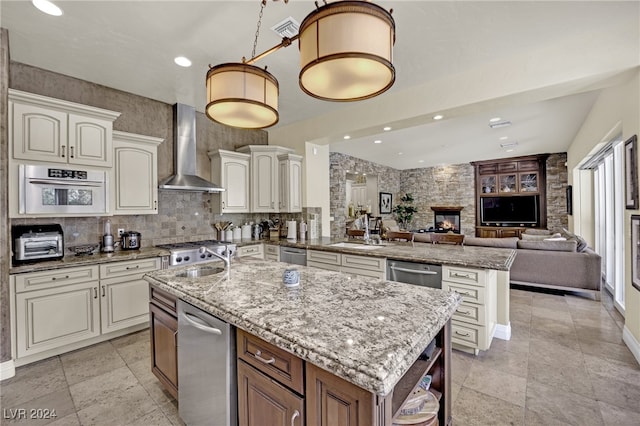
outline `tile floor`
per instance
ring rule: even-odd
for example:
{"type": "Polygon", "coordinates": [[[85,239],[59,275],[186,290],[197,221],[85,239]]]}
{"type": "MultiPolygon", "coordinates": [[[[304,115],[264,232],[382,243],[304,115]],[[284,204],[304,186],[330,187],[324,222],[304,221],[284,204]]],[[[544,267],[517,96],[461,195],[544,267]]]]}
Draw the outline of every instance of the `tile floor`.
{"type": "MultiPolygon", "coordinates": [[[[612,309],[610,296],[599,302],[570,295],[561,295],[511,289],[512,340],[508,341],[494,339],[490,350],[476,357],[457,351],[453,352],[453,416],[455,425],[640,425],[640,367],[622,341],[622,318],[612,309]]],[[[49,425],[181,425],[175,400],[162,388],[149,369],[149,334],[143,331],[16,369],[16,376],[0,383],[1,424],[49,425]],[[12,411],[18,408],[55,408],[57,416],[54,422],[11,419],[12,411]]]]}

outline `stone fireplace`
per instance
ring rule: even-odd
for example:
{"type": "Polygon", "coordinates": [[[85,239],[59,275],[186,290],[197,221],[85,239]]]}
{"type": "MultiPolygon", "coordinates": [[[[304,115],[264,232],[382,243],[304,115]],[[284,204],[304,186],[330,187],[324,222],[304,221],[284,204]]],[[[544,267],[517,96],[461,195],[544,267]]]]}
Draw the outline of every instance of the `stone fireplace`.
{"type": "Polygon", "coordinates": [[[460,206],[452,207],[446,207],[432,206],[431,208],[434,212],[434,223],[433,232],[447,232],[451,231],[455,233],[460,233],[461,227],[461,211],[464,207],[460,206]]]}

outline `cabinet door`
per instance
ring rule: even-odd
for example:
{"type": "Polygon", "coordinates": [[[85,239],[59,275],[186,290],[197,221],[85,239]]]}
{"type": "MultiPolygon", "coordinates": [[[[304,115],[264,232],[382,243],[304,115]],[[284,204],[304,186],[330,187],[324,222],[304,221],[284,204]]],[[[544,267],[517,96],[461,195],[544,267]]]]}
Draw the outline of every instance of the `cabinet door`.
{"type": "Polygon", "coordinates": [[[278,202],[279,202],[277,181],[278,171],[278,166],[276,157],[274,153],[269,153],[257,152],[252,154],[252,187],[252,212],[278,212],[278,202]]]}
{"type": "Polygon", "coordinates": [[[304,425],[304,399],[250,366],[240,359],[237,366],[238,373],[238,417],[240,426],[260,426],[264,425],[277,426],[299,426],[304,425]]]}
{"type": "Polygon", "coordinates": [[[113,214],[157,214],[157,147],[142,146],[116,141],[114,151],[115,162],[113,172],[113,192],[115,196],[113,214]]]}
{"type": "Polygon", "coordinates": [[[539,192],[538,181],[538,172],[530,172],[526,173],[519,173],[519,192],[526,192],[535,193],[539,192]]]}
{"type": "Polygon", "coordinates": [[[499,175],[499,191],[504,193],[505,192],[510,193],[517,192],[517,174],[506,174],[502,175],[499,175]]]}
{"type": "Polygon", "coordinates": [[[222,213],[238,213],[250,211],[249,196],[249,161],[240,159],[222,159],[222,170],[221,185],[227,190],[221,193],[222,197],[222,213]]]}
{"type": "Polygon", "coordinates": [[[8,136],[12,139],[13,158],[18,159],[63,163],[67,163],[67,113],[19,103],[12,103],[10,111],[13,115],[12,120],[12,135],[8,136]]]}
{"type": "Polygon", "coordinates": [[[68,119],[69,131],[68,135],[69,145],[69,154],[68,152],[69,163],[103,167],[112,167],[112,152],[113,148],[112,137],[112,122],[94,118],[72,114],[68,114],[68,119]]]}
{"type": "Polygon", "coordinates": [[[279,161],[279,182],[280,190],[279,194],[280,200],[280,212],[298,212],[302,211],[302,188],[301,179],[302,177],[301,162],[295,160],[288,159],[279,161]]]}
{"type": "Polygon", "coordinates": [[[305,392],[307,403],[307,425],[312,426],[369,426],[374,425],[375,395],[311,364],[307,362],[306,367],[307,378],[305,392]]]}
{"type": "Polygon", "coordinates": [[[21,293],[16,294],[16,304],[17,358],[23,357],[77,342],[100,335],[100,310],[98,294],[98,281],[21,293]]]}
{"type": "Polygon", "coordinates": [[[487,175],[485,176],[480,176],[480,192],[485,194],[490,193],[497,193],[497,175],[487,175]]]}
{"type": "Polygon", "coordinates": [[[177,318],[157,306],[153,303],[149,303],[150,321],[151,364],[153,374],[158,378],[168,392],[172,394],[177,400],[178,397],[177,350],[177,335],[178,329],[177,318]]]}
{"type": "Polygon", "coordinates": [[[106,333],[122,329],[147,322],[149,310],[148,303],[148,283],[139,275],[132,277],[125,277],[114,279],[100,280],[101,304],[101,319],[102,333],[106,333]]]}

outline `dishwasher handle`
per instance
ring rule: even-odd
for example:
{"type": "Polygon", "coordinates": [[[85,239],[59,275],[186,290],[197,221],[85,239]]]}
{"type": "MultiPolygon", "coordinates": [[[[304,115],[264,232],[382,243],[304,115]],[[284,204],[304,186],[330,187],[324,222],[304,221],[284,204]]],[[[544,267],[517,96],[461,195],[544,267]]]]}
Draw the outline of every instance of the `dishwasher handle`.
{"type": "Polygon", "coordinates": [[[199,323],[204,321],[194,315],[184,312],[183,317],[190,325],[200,330],[211,334],[222,335],[222,331],[217,328],[211,327],[205,324],[199,323]]]}
{"type": "Polygon", "coordinates": [[[394,266],[390,266],[390,269],[397,271],[404,272],[421,275],[436,275],[439,273],[435,271],[422,270],[410,269],[406,268],[402,268],[394,266]]]}
{"type": "Polygon", "coordinates": [[[306,251],[299,252],[295,251],[288,251],[283,249],[282,252],[288,254],[300,256],[306,256],[306,251]]]}

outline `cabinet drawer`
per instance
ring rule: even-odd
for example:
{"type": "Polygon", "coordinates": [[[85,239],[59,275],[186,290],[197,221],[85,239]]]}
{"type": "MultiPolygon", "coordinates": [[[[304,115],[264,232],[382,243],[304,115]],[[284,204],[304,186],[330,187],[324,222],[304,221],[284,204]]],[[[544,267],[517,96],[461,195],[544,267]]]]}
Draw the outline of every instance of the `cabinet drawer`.
{"type": "Polygon", "coordinates": [[[267,244],[266,246],[265,244],[265,252],[268,254],[274,255],[278,255],[279,251],[279,246],[276,246],[267,244]]]}
{"type": "Polygon", "coordinates": [[[478,170],[479,174],[483,175],[492,174],[496,174],[498,169],[497,164],[493,163],[495,164],[486,164],[480,165],[478,166],[478,170]]]}
{"type": "Polygon", "coordinates": [[[442,269],[443,275],[442,279],[445,281],[461,283],[469,285],[477,285],[484,286],[486,281],[485,271],[481,270],[459,267],[443,266],[442,269]]]}
{"type": "Polygon", "coordinates": [[[485,289],[481,287],[443,281],[442,284],[442,288],[447,291],[454,291],[458,293],[462,296],[464,302],[467,302],[479,304],[485,304],[485,289]]]}
{"type": "Polygon", "coordinates": [[[100,265],[100,275],[101,279],[118,277],[127,275],[151,272],[160,269],[161,262],[160,258],[151,258],[132,261],[126,261],[109,263],[100,265]]]}
{"type": "Polygon", "coordinates": [[[307,250],[307,261],[312,261],[331,264],[336,265],[341,265],[341,253],[323,251],[307,250]]]}
{"type": "Polygon", "coordinates": [[[512,172],[516,171],[518,167],[518,163],[516,162],[506,162],[504,163],[498,163],[498,171],[499,173],[512,172]]]}
{"type": "Polygon", "coordinates": [[[480,326],[463,323],[454,320],[452,323],[452,337],[451,339],[453,343],[457,343],[466,346],[470,346],[474,348],[479,348],[481,336],[484,331],[484,327],[480,326]]]}
{"type": "Polygon", "coordinates": [[[170,313],[177,318],[177,297],[154,286],[150,286],[150,301],[159,307],[170,313]]]}
{"type": "Polygon", "coordinates": [[[342,266],[329,263],[317,262],[307,260],[307,264],[306,266],[310,267],[314,267],[327,270],[339,272],[343,269],[340,267],[342,266]]]}
{"type": "Polygon", "coordinates": [[[370,271],[386,271],[386,258],[379,258],[346,254],[342,254],[342,265],[346,267],[358,268],[362,269],[366,269],[370,271]]]}
{"type": "Polygon", "coordinates": [[[539,164],[537,160],[524,160],[518,162],[518,170],[521,171],[538,171],[539,169],[539,164]]]}
{"type": "Polygon", "coordinates": [[[98,280],[98,266],[89,266],[87,267],[64,268],[39,272],[34,272],[30,273],[13,275],[15,280],[16,288],[16,293],[41,289],[57,287],[65,285],[89,282],[98,280]]]}
{"type": "Polygon", "coordinates": [[[295,356],[237,328],[237,353],[238,357],[253,366],[260,371],[269,376],[300,394],[304,394],[303,375],[303,361],[295,356]]]}
{"type": "Polygon", "coordinates": [[[476,305],[463,302],[456,310],[452,318],[466,323],[471,323],[479,325],[486,325],[486,306],[482,305],[476,305]]]}
{"type": "Polygon", "coordinates": [[[386,279],[386,271],[379,271],[366,269],[346,267],[343,266],[339,271],[347,274],[351,274],[359,276],[366,277],[374,278],[383,280],[386,279]]]}
{"type": "Polygon", "coordinates": [[[263,245],[259,244],[257,245],[252,245],[248,246],[238,247],[236,254],[236,256],[241,257],[254,257],[263,258],[264,254],[263,245]]]}

